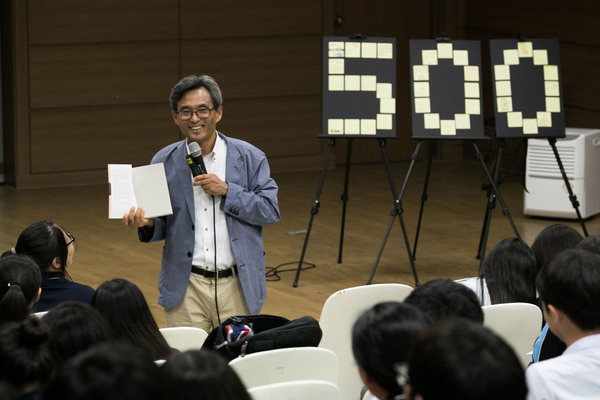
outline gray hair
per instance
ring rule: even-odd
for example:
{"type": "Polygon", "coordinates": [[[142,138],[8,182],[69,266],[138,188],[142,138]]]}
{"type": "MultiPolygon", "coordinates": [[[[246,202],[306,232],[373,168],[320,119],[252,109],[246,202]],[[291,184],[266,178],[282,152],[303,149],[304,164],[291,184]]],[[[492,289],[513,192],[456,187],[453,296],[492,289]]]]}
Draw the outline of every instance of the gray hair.
{"type": "Polygon", "coordinates": [[[169,98],[170,106],[173,111],[177,112],[178,103],[187,92],[204,87],[209,92],[214,108],[217,109],[223,104],[222,94],[218,84],[213,78],[207,75],[202,75],[198,76],[194,75],[190,75],[181,79],[171,90],[169,98]]]}

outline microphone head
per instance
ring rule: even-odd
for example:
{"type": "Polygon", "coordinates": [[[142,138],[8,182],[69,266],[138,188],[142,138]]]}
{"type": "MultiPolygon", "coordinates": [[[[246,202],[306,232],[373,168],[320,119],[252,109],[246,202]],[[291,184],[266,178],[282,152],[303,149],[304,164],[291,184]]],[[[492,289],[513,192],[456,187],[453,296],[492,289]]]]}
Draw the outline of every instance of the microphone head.
{"type": "Polygon", "coordinates": [[[193,157],[197,157],[202,155],[200,146],[199,146],[197,142],[192,142],[188,145],[190,153],[193,157]]]}

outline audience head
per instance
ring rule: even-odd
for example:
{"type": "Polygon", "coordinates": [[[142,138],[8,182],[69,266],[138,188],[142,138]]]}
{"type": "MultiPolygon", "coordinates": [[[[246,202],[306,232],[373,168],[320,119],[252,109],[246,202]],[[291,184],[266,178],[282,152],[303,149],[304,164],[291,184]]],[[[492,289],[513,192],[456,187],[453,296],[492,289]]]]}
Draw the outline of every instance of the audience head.
{"type": "Polygon", "coordinates": [[[161,369],[164,375],[166,392],[172,398],[183,400],[189,399],[222,400],[236,399],[241,400],[252,400],[242,382],[235,372],[229,365],[226,359],[219,354],[209,350],[201,349],[199,350],[189,350],[182,353],[173,353],[163,365],[161,369]]]}
{"type": "Polygon", "coordinates": [[[587,236],[580,242],[574,247],[576,248],[586,250],[600,255],[600,233],[596,234],[587,236]]]}
{"type": "Polygon", "coordinates": [[[492,304],[519,302],[535,303],[536,296],[535,279],[537,272],[536,259],[530,247],[520,239],[509,238],[503,240],[496,245],[486,257],[480,268],[479,277],[485,280],[492,304]]]}
{"type": "Polygon", "coordinates": [[[47,274],[49,270],[62,272],[68,276],[66,269],[72,262],[74,252],[75,240],[73,236],[54,222],[49,220],[43,220],[30,225],[19,235],[16,246],[5,254],[12,252],[21,255],[27,255],[33,258],[39,267],[43,277],[47,274]]]}
{"type": "Polygon", "coordinates": [[[18,396],[37,390],[51,380],[54,370],[54,364],[50,352],[47,347],[47,343],[49,336],[48,328],[37,318],[28,318],[19,322],[6,322],[0,326],[0,381],[6,381],[18,396]]]}
{"type": "Polygon", "coordinates": [[[50,310],[43,316],[42,321],[50,327],[50,337],[49,346],[57,365],[62,365],[66,360],[98,343],[110,340],[112,337],[111,329],[108,323],[100,313],[90,305],[82,302],[72,301],[66,301],[50,310]]]}
{"type": "Polygon", "coordinates": [[[99,285],[92,299],[92,304],[106,320],[109,324],[116,340],[132,344],[148,354],[154,359],[165,359],[172,350],[160,332],[142,292],[135,284],[125,279],[116,278],[99,285]]]}
{"type": "Polygon", "coordinates": [[[532,244],[531,248],[536,258],[537,268],[537,273],[551,261],[554,256],[564,250],[574,248],[577,244],[583,240],[583,236],[573,228],[567,225],[561,224],[553,224],[540,231],[532,244]]]}
{"type": "Polygon", "coordinates": [[[600,329],[600,255],[581,249],[569,249],[559,254],[545,267],[539,273],[536,280],[537,287],[542,301],[545,318],[551,330],[566,343],[553,317],[558,311],[566,315],[573,324],[582,331],[594,331],[600,329]]]}
{"type": "MultiPolygon", "coordinates": [[[[525,400],[527,393],[524,371],[522,365],[510,346],[484,326],[464,319],[449,319],[434,324],[422,331],[409,352],[407,365],[408,369],[409,399],[430,400],[454,399],[469,400],[506,400],[525,400]]],[[[406,378],[406,371],[400,376],[401,380],[406,378]]]]}
{"type": "Polygon", "coordinates": [[[160,371],[151,359],[137,349],[127,344],[106,342],[98,344],[87,350],[76,355],[65,363],[47,389],[44,399],[49,400],[104,400],[108,399],[117,400],[161,400],[165,398],[160,371]]]}
{"type": "Polygon", "coordinates": [[[202,75],[198,76],[194,75],[190,75],[183,78],[172,88],[169,99],[171,110],[177,113],[178,109],[178,104],[182,97],[189,91],[204,88],[209,92],[215,110],[219,109],[222,105],[223,101],[222,94],[218,84],[213,78],[207,75],[202,75]]]}
{"type": "Polygon", "coordinates": [[[468,319],[476,322],[483,323],[484,315],[475,292],[465,286],[458,283],[450,279],[436,278],[425,283],[418,287],[406,298],[404,302],[415,306],[425,313],[433,322],[451,317],[459,317],[468,319]]]}
{"type": "Polygon", "coordinates": [[[379,399],[386,399],[392,396],[402,394],[402,388],[397,382],[394,366],[401,362],[405,362],[408,350],[418,334],[430,322],[423,312],[414,306],[398,302],[382,302],[365,311],[354,324],[352,332],[352,349],[362,379],[368,389],[379,399]]]}
{"type": "Polygon", "coordinates": [[[7,321],[21,321],[28,317],[34,302],[38,299],[41,291],[40,287],[41,283],[41,275],[38,267],[31,257],[20,255],[9,254],[0,258],[0,323],[7,321]]]}

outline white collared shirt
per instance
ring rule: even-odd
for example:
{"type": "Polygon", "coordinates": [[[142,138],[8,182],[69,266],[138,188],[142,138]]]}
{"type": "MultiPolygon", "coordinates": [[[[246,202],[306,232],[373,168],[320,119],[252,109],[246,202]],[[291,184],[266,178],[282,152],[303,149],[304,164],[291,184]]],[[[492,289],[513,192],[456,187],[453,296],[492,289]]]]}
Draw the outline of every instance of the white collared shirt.
{"type": "Polygon", "coordinates": [[[529,393],[527,400],[569,400],[596,399],[600,398],[600,333],[581,338],[570,345],[561,356],[542,361],[529,366],[526,371],[527,384],[529,393]]]}
{"type": "MultiPolygon", "coordinates": [[[[200,186],[193,186],[195,217],[195,244],[192,264],[214,272],[214,259],[216,251],[218,270],[225,270],[235,265],[235,261],[226,224],[226,215],[220,208],[221,196],[215,196],[213,205],[213,196],[206,194],[200,186]],[[216,229],[216,250],[214,238],[215,227],[216,229]]],[[[226,142],[217,135],[213,151],[203,158],[204,163],[208,173],[216,175],[225,182],[227,146],[226,142]]]]}

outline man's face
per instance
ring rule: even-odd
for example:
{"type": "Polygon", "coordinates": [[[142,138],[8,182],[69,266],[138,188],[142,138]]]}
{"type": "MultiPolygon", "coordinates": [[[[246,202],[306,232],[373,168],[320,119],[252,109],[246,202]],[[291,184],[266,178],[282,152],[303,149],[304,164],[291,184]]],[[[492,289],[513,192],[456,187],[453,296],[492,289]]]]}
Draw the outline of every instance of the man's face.
{"type": "Polygon", "coordinates": [[[196,141],[202,148],[207,147],[212,148],[216,135],[216,124],[221,120],[222,114],[222,106],[214,110],[210,110],[206,116],[201,116],[202,112],[192,113],[191,118],[187,120],[182,120],[181,111],[196,111],[214,108],[209,92],[204,87],[188,91],[179,101],[177,111],[179,115],[173,110],[172,114],[175,124],[179,126],[181,132],[187,138],[188,142],[196,141]]]}

